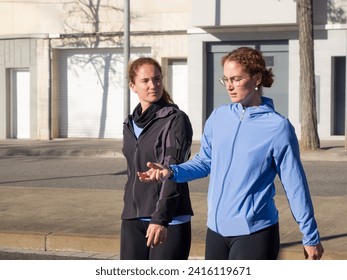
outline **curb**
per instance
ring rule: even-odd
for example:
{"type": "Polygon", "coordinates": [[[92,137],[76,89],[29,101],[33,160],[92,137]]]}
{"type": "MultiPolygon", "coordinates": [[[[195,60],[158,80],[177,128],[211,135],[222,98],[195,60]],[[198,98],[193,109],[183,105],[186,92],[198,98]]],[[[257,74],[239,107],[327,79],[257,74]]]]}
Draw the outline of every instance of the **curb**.
{"type": "Polygon", "coordinates": [[[8,150],[0,151],[0,157],[19,157],[23,156],[34,157],[83,157],[116,158],[124,158],[123,154],[119,152],[115,151],[105,150],[54,150],[56,149],[48,150],[23,150],[14,149],[12,150],[8,150]]]}
{"type": "Polygon", "coordinates": [[[336,152],[329,152],[325,151],[319,152],[302,152],[301,155],[301,160],[304,161],[323,161],[336,162],[340,161],[343,162],[347,161],[347,149],[346,151],[336,152]]]}
{"type": "MultiPolygon", "coordinates": [[[[27,250],[33,250],[37,252],[54,254],[59,253],[72,254],[76,256],[76,254],[87,256],[91,258],[105,259],[109,259],[110,255],[114,259],[119,259],[119,238],[112,235],[83,235],[69,234],[49,233],[27,232],[0,232],[0,247],[4,248],[8,251],[27,250]]],[[[289,248],[281,248],[279,255],[278,260],[304,260],[302,245],[295,245],[289,248]]],[[[190,259],[204,259],[204,242],[198,242],[192,242],[189,260],[190,259]]],[[[323,260],[347,260],[347,253],[325,252],[323,260]]]]}
{"type": "Polygon", "coordinates": [[[108,253],[118,254],[115,252],[119,252],[119,240],[116,236],[108,235],[85,235],[54,233],[26,232],[21,232],[0,232],[0,247],[17,250],[23,250],[54,251],[59,251],[88,253],[92,252],[101,254],[108,253]]]}

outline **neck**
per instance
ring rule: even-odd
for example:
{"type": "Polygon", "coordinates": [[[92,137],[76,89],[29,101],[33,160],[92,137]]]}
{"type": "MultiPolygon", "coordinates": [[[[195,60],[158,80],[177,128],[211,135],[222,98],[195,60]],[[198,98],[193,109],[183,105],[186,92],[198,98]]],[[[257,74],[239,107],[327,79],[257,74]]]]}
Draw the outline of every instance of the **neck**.
{"type": "Polygon", "coordinates": [[[259,94],[255,94],[257,95],[251,96],[254,98],[247,100],[248,99],[241,101],[243,102],[240,102],[243,107],[245,108],[249,107],[253,107],[258,106],[262,104],[262,100],[260,95],[259,94]]]}

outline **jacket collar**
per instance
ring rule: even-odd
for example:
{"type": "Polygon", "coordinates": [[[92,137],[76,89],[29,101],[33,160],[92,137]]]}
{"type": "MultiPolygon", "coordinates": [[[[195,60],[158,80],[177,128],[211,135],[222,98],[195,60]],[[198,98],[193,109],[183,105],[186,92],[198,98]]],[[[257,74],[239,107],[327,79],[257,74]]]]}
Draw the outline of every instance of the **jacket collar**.
{"type": "MultiPolygon", "coordinates": [[[[161,118],[165,117],[171,114],[176,111],[176,110],[180,108],[175,104],[168,104],[168,105],[162,108],[158,111],[156,113],[156,117],[153,119],[161,118]]],[[[132,120],[132,116],[130,115],[124,120],[123,124],[129,125],[129,124],[132,120]]]]}
{"type": "Polygon", "coordinates": [[[258,106],[244,108],[241,103],[234,104],[237,106],[233,106],[236,114],[240,116],[241,114],[245,116],[243,117],[252,117],[252,118],[258,115],[262,115],[262,114],[274,112],[274,104],[272,99],[270,98],[265,97],[261,97],[262,101],[262,103],[258,106]]]}

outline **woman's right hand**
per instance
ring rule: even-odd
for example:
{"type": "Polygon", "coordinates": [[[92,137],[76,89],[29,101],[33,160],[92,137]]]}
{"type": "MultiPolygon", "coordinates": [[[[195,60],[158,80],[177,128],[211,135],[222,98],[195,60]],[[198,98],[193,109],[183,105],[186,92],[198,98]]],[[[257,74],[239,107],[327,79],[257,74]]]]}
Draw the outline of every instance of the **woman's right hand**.
{"type": "Polygon", "coordinates": [[[170,170],[166,167],[158,163],[148,162],[146,166],[150,169],[144,172],[137,172],[138,177],[141,182],[162,182],[166,180],[170,177],[170,170]]]}

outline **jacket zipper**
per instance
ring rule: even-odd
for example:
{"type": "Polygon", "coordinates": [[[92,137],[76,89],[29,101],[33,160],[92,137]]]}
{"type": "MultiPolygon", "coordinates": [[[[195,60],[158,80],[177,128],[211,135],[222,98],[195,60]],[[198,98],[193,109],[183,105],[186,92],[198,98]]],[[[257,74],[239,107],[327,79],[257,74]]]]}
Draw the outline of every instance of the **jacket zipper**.
{"type": "MultiPolygon", "coordinates": [[[[135,173],[133,182],[132,191],[133,203],[136,210],[136,215],[138,216],[139,212],[138,214],[138,208],[135,202],[135,193],[136,179],[136,175],[135,173]]],[[[134,159],[134,163],[136,166],[137,162],[136,162],[138,151],[138,140],[136,140],[136,144],[134,156],[133,161],[134,159]]],[[[137,170],[137,165],[135,169],[137,170]]],[[[136,171],[135,172],[136,174],[136,171]]]]}
{"type": "MultiPolygon", "coordinates": [[[[138,165],[137,167],[138,161],[137,162],[138,155],[138,146],[139,140],[141,136],[141,133],[138,138],[135,136],[131,130],[131,129],[128,128],[130,133],[132,134],[135,139],[136,143],[134,155],[133,160],[135,169],[138,170],[138,165]]],[[[135,173],[132,187],[132,195],[134,208],[136,209],[136,215],[139,216],[138,208],[136,203],[135,196],[136,177],[136,175],[135,173]]],[[[153,120],[152,119],[143,129],[143,130],[153,122],[153,120]]],[[[135,172],[136,174],[136,171],[135,172]]]]}
{"type": "MultiPolygon", "coordinates": [[[[240,127],[244,119],[244,117],[246,109],[244,107],[241,113],[239,123],[235,135],[232,148],[231,159],[229,164],[229,168],[226,170],[229,170],[231,166],[233,158],[234,151],[236,139],[238,135],[240,127]]],[[[221,201],[224,192],[225,186],[225,180],[226,176],[224,176],[224,179],[222,185],[222,189],[217,205],[215,215],[215,225],[217,233],[219,233],[219,230],[217,220],[217,216],[221,201]]]]}
{"type": "MultiPolygon", "coordinates": [[[[134,165],[134,167],[137,163],[136,158],[137,158],[138,150],[138,140],[132,131],[129,127],[128,125],[126,126],[129,134],[131,134],[134,139],[136,143],[134,155],[133,159],[134,165]]],[[[136,178],[134,175],[134,179],[132,183],[132,201],[135,209],[136,209],[137,214],[138,216],[138,212],[135,201],[135,192],[136,178]]],[[[134,168],[137,169],[137,167],[134,168]]]]}
{"type": "MultiPolygon", "coordinates": [[[[138,138],[134,134],[131,129],[127,126],[127,128],[132,135],[135,139],[136,143],[135,151],[133,159],[134,164],[136,171],[138,168],[137,164],[138,164],[137,158],[138,152],[138,146],[139,140],[141,137],[141,133],[138,138]]],[[[135,195],[136,177],[136,173],[135,175],[132,186],[132,196],[134,208],[136,209],[136,215],[139,216],[138,208],[135,202],[135,195]]],[[[156,117],[156,118],[150,121],[143,129],[144,130],[154,121],[163,117],[156,117]]],[[[171,114],[170,112],[169,114],[171,114]]]]}

